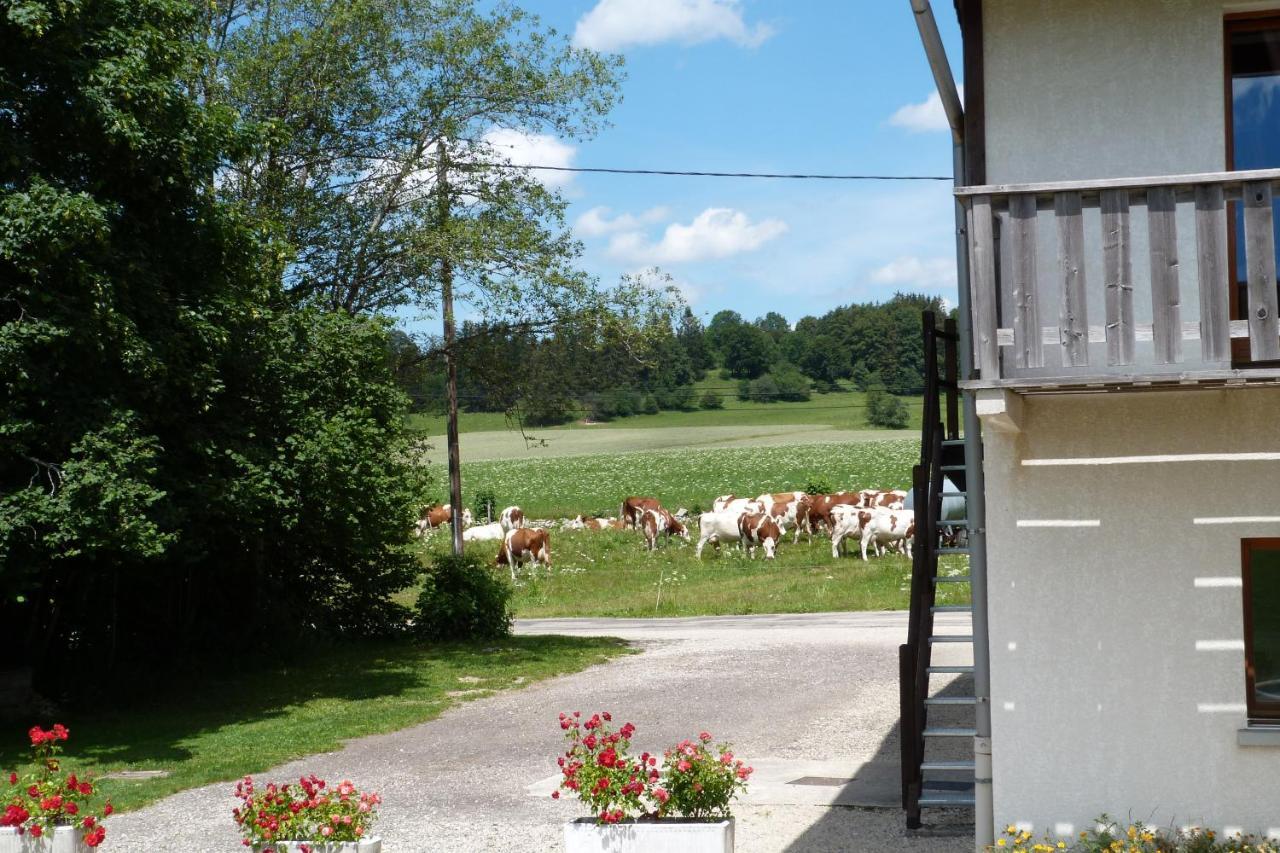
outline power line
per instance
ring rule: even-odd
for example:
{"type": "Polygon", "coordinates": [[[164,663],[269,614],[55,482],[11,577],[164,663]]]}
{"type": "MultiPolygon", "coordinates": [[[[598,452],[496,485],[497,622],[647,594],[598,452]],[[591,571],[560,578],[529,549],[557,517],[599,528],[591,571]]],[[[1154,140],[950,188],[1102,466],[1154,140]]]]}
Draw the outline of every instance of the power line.
{"type": "Polygon", "coordinates": [[[793,180],[874,181],[908,181],[953,182],[952,176],[914,175],[777,173],[733,172],[663,169],[637,169],[602,167],[576,167],[505,163],[478,163],[473,165],[489,168],[510,169],[524,169],[559,172],[665,176],[774,179],[793,180]]]}

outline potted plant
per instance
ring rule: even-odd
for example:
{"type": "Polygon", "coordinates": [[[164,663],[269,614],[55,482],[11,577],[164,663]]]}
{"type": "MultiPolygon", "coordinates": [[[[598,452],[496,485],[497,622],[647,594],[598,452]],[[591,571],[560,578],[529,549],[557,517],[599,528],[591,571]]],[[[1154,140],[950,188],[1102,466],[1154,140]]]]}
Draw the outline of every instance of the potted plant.
{"type": "Polygon", "coordinates": [[[232,811],[243,838],[242,843],[258,853],[381,853],[381,839],[372,836],[371,829],[381,800],[377,793],[362,793],[348,780],[330,788],[324,780],[312,775],[300,779],[297,785],[269,783],[258,791],[252,778],[247,776],[236,785],[235,795],[242,803],[232,811]]]}
{"type": "Polygon", "coordinates": [[[634,725],[626,723],[614,731],[610,713],[601,711],[583,722],[580,712],[560,715],[560,725],[570,746],[558,760],[562,775],[560,788],[551,795],[558,800],[564,791],[577,795],[596,816],[568,822],[564,827],[565,853],[731,853],[734,848],[734,823],[729,804],[745,787],[753,769],[734,757],[728,744],[712,745],[712,735],[705,731],[666,750],[661,770],[656,757],[646,752],[635,758],[629,754],[634,725]]]}
{"type": "Polygon", "coordinates": [[[69,731],[62,724],[55,724],[49,731],[34,726],[28,733],[33,753],[34,771],[21,775],[15,771],[9,773],[0,806],[0,853],[83,853],[102,844],[106,833],[102,818],[113,813],[111,804],[106,802],[100,815],[91,810],[87,803],[96,794],[92,780],[62,771],[59,756],[63,743],[69,739],[69,731]]]}

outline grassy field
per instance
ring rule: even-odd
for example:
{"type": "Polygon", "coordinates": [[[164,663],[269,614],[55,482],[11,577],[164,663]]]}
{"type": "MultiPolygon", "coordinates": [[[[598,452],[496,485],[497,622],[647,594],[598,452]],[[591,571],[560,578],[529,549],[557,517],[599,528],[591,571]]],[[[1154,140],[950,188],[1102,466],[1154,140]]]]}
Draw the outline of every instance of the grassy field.
{"type": "MultiPolygon", "coordinates": [[[[711,377],[698,385],[699,394],[704,390],[714,390],[724,395],[724,408],[719,410],[666,411],[653,415],[637,415],[598,424],[573,423],[554,428],[527,428],[531,434],[551,440],[566,433],[579,432],[604,432],[618,430],[687,429],[713,427],[719,428],[808,426],[815,431],[824,429],[839,432],[878,431],[865,421],[865,394],[854,391],[843,391],[824,395],[814,394],[805,402],[756,403],[740,401],[730,392],[733,383],[711,377]]],[[[459,418],[459,429],[463,434],[506,431],[515,427],[502,413],[464,413],[459,418]]],[[[442,446],[445,424],[443,416],[417,414],[410,417],[414,428],[436,438],[436,443],[442,446]]],[[[919,432],[920,398],[905,398],[911,415],[908,430],[919,432]]],[[[467,442],[464,438],[462,452],[467,453],[467,442]]]]}
{"type": "MultiPolygon", "coordinates": [[[[891,554],[863,563],[853,542],[845,556],[832,560],[829,540],[821,536],[794,545],[788,535],[775,560],[751,559],[734,547],[723,547],[718,554],[708,545],[700,562],[695,557],[696,527],[690,544],[671,539],[653,552],[644,551],[642,538],[635,531],[601,532],[551,530],[552,571],[521,572],[514,601],[518,616],[599,616],[638,617],[904,609],[907,605],[911,565],[904,555],[891,554]]],[[[941,586],[939,603],[968,603],[968,587],[960,583],[941,586]]],[[[963,574],[966,564],[963,557],[946,557],[943,573],[963,574]]],[[[496,542],[472,543],[469,548],[491,560],[497,550],[496,542]]],[[[431,550],[447,548],[447,536],[438,534],[428,546],[431,550]]]]}
{"type": "MultiPolygon", "coordinates": [[[[163,700],[149,694],[147,700],[94,713],[62,715],[72,734],[66,766],[100,775],[121,770],[163,770],[171,775],[142,781],[104,779],[100,787],[119,809],[134,809],[183,789],[259,772],[286,761],[339,748],[345,739],[395,730],[431,719],[456,703],[592,666],[629,651],[625,643],[607,638],[515,637],[495,643],[426,647],[405,643],[343,645],[288,666],[274,664],[240,677],[168,683],[163,700]]],[[[26,757],[22,736],[0,740],[0,768],[11,769],[26,757]]],[[[15,724],[3,730],[18,733],[26,728],[15,724]]]]}
{"type": "MultiPolygon", "coordinates": [[[[831,488],[905,488],[910,482],[910,470],[918,456],[918,441],[911,439],[843,443],[740,447],[697,447],[545,458],[474,462],[464,466],[464,488],[472,494],[481,489],[492,489],[500,505],[518,504],[532,517],[558,518],[584,514],[617,515],[620,500],[627,495],[651,495],[659,498],[668,508],[708,509],[715,496],[730,493],[746,496],[804,488],[809,481],[818,481],[831,488]]],[[[433,466],[438,482],[446,481],[443,466],[433,466]]]]}

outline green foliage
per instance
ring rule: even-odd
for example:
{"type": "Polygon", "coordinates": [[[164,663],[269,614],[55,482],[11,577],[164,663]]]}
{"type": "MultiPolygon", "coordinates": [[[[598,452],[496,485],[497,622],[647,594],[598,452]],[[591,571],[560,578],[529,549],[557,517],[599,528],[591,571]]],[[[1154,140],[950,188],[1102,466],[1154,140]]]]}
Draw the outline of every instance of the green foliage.
{"type": "Polygon", "coordinates": [[[688,739],[665,751],[661,783],[668,796],[659,809],[659,815],[675,814],[688,819],[726,818],[731,816],[731,802],[747,789],[747,781],[754,769],[735,757],[728,743],[711,744],[712,737],[709,732],[702,732],[697,740],[688,739]]]}
{"type": "Polygon", "coordinates": [[[987,846],[987,851],[1008,851],[1012,853],[1038,853],[1042,851],[1062,851],[1066,853],[1279,853],[1280,839],[1238,834],[1222,837],[1212,830],[1196,827],[1166,830],[1150,826],[1138,821],[1124,825],[1105,814],[1095,820],[1092,827],[1080,833],[1076,839],[1063,840],[1047,834],[1038,840],[1031,831],[1008,825],[995,845],[987,846]]]}
{"type": "Polygon", "coordinates": [[[867,392],[866,399],[867,422],[872,425],[890,429],[902,429],[906,427],[909,421],[909,413],[904,403],[901,399],[886,392],[882,386],[872,388],[867,392]]]}
{"type": "Polygon", "coordinates": [[[639,408],[640,413],[652,415],[658,414],[660,410],[658,402],[656,398],[653,394],[643,395],[639,408]]]}
{"type": "Polygon", "coordinates": [[[722,333],[719,347],[725,367],[734,378],[754,379],[765,373],[777,358],[777,348],[769,334],[754,325],[739,324],[726,327],[722,333]]]}
{"type": "Polygon", "coordinates": [[[771,374],[778,390],[777,400],[791,402],[802,402],[810,400],[810,382],[795,365],[783,362],[775,366],[771,374]]]}
{"type": "Polygon", "coordinates": [[[711,390],[707,390],[701,397],[699,401],[701,408],[709,410],[722,409],[724,404],[721,394],[711,390]]]}
{"type": "Polygon", "coordinates": [[[779,398],[779,387],[771,374],[765,374],[757,378],[750,380],[748,384],[748,391],[746,399],[752,402],[765,403],[777,402],[779,398]]]}
{"type": "Polygon", "coordinates": [[[497,496],[491,488],[481,487],[473,490],[473,514],[477,524],[492,522],[497,519],[502,508],[498,504],[497,496]]]}
{"type": "Polygon", "coordinates": [[[830,494],[837,491],[830,480],[820,477],[810,477],[805,483],[802,490],[809,495],[830,494]]]}
{"type": "Polygon", "coordinates": [[[425,576],[416,606],[414,628],[419,636],[432,641],[500,639],[509,635],[513,617],[509,605],[512,589],[505,579],[474,552],[457,556],[450,554],[437,554],[425,576]]]}
{"type": "Polygon", "coordinates": [[[194,653],[225,650],[227,636],[253,637],[267,624],[280,644],[301,631],[386,632],[404,623],[404,614],[385,600],[417,571],[408,535],[426,480],[403,426],[407,400],[389,376],[396,347],[384,322],[288,309],[279,289],[282,250],[214,194],[213,176],[226,160],[243,155],[255,141],[225,108],[198,101],[177,84],[191,69],[198,6],[179,0],[139,0],[106,4],[28,3],[22,15],[0,18],[5,71],[0,77],[0,145],[10,156],[0,160],[0,504],[0,620],[24,641],[6,644],[0,664],[33,663],[41,689],[58,697],[94,688],[88,673],[109,673],[115,662],[144,659],[151,668],[194,653]]]}
{"type": "Polygon", "coordinates": [[[695,400],[696,392],[692,385],[682,385],[666,391],[660,391],[655,395],[658,405],[663,409],[671,410],[690,411],[696,407],[695,400]]]}

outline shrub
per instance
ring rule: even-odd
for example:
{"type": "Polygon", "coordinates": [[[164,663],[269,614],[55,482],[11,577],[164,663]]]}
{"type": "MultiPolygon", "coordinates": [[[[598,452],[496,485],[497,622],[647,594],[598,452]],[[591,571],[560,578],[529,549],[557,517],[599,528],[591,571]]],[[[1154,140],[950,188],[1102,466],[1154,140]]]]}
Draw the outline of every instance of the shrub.
{"type": "Polygon", "coordinates": [[[495,493],[487,486],[476,491],[473,500],[473,512],[477,523],[484,523],[494,521],[500,511],[495,493]]]}
{"type": "Polygon", "coordinates": [[[778,401],[780,397],[779,388],[772,375],[765,374],[749,382],[749,399],[755,402],[769,403],[778,401]]]}
{"type": "Polygon", "coordinates": [[[331,787],[314,775],[300,778],[298,785],[268,783],[261,792],[256,790],[253,779],[247,776],[236,785],[235,794],[242,804],[232,811],[246,846],[252,846],[255,850],[278,841],[310,842],[316,845],[358,841],[370,833],[381,799],[378,794],[361,792],[348,780],[331,787]]]}
{"type": "Polygon", "coordinates": [[[867,422],[872,425],[890,429],[903,429],[907,427],[909,420],[909,414],[905,405],[901,399],[891,395],[881,388],[874,388],[866,394],[867,422]]]}
{"type": "Polygon", "coordinates": [[[751,400],[751,384],[750,380],[744,379],[738,380],[737,389],[737,396],[740,401],[747,401],[751,400]]]}
{"type": "Polygon", "coordinates": [[[812,381],[812,387],[815,392],[822,394],[834,393],[841,390],[839,385],[835,382],[821,378],[812,381]]]}
{"type": "Polygon", "coordinates": [[[726,818],[730,816],[730,803],[745,787],[753,769],[734,757],[728,744],[711,745],[712,735],[704,730],[697,740],[686,740],[666,751],[661,788],[655,788],[654,793],[659,802],[658,815],[663,816],[671,811],[685,818],[726,818]],[[667,798],[662,798],[658,791],[665,791],[667,798]]]}
{"type": "Polygon", "coordinates": [[[660,408],[686,411],[694,408],[695,389],[689,385],[682,385],[657,394],[656,397],[660,408]]]}
{"type": "Polygon", "coordinates": [[[555,393],[536,393],[525,398],[521,405],[523,422],[534,427],[556,426],[573,420],[577,413],[575,404],[569,397],[555,393]]]}
{"type": "Polygon", "coordinates": [[[659,414],[660,408],[657,400],[653,393],[643,396],[639,409],[643,414],[652,415],[659,414]]]}
{"type": "Polygon", "coordinates": [[[699,400],[701,408],[711,410],[718,409],[722,409],[724,405],[721,395],[708,389],[699,400]]]}
{"type": "Polygon", "coordinates": [[[730,381],[733,377],[732,373],[726,368],[722,368],[717,374],[718,378],[723,381],[730,381]]]}
{"type": "Polygon", "coordinates": [[[776,399],[793,402],[808,401],[810,397],[810,382],[795,365],[783,363],[777,366],[770,374],[776,386],[777,392],[776,399]]]}
{"type": "Polygon", "coordinates": [[[805,484],[803,489],[807,495],[831,494],[836,490],[829,480],[811,477],[805,484]]]}
{"type": "Polygon", "coordinates": [[[436,557],[425,576],[423,588],[417,602],[415,629],[422,638],[434,641],[501,638],[509,635],[513,617],[509,606],[512,590],[507,581],[475,554],[445,554],[436,557]]]}

